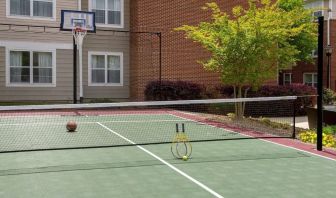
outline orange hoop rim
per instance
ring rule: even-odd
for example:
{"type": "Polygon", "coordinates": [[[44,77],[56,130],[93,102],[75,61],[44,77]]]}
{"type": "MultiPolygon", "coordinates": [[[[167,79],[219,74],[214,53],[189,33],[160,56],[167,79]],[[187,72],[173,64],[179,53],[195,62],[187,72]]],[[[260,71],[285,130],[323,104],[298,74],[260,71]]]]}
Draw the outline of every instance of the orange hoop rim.
{"type": "Polygon", "coordinates": [[[73,32],[77,33],[84,32],[82,33],[87,32],[87,30],[83,28],[79,27],[75,27],[73,30],[73,32]]]}

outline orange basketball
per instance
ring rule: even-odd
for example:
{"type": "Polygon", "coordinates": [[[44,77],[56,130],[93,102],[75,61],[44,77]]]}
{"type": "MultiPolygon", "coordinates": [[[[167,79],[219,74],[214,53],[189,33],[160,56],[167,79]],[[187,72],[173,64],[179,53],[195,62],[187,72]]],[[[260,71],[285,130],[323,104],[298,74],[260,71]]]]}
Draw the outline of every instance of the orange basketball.
{"type": "Polygon", "coordinates": [[[75,132],[75,131],[77,128],[77,123],[73,121],[69,121],[66,126],[66,127],[69,133],[70,132],[75,132]]]}

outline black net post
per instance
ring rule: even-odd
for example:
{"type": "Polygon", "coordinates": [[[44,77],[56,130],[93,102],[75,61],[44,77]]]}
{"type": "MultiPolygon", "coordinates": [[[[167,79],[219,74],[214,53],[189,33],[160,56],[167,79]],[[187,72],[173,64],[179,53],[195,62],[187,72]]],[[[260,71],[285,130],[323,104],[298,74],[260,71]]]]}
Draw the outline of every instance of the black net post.
{"type": "Polygon", "coordinates": [[[298,99],[294,100],[293,101],[293,129],[292,138],[295,139],[296,137],[296,102],[298,99]]]}
{"type": "Polygon", "coordinates": [[[159,79],[160,95],[160,100],[163,100],[162,95],[162,33],[160,32],[158,33],[157,34],[159,38],[159,79]]]}
{"type": "Polygon", "coordinates": [[[318,31],[318,77],[318,86],[317,91],[318,89],[317,108],[317,149],[318,151],[322,151],[323,147],[322,142],[322,135],[323,127],[322,129],[323,119],[323,109],[322,111],[323,106],[322,102],[323,98],[323,50],[324,52],[323,45],[324,25],[324,18],[323,16],[318,18],[318,22],[319,26],[318,31]]]}

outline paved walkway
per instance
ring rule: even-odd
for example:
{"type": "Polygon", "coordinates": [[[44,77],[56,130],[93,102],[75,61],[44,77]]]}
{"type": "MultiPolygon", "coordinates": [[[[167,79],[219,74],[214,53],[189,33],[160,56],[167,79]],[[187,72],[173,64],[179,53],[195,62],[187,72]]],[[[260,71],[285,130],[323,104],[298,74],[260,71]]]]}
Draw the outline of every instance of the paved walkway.
{"type": "MultiPolygon", "coordinates": [[[[295,123],[296,127],[305,129],[309,129],[308,121],[308,117],[306,116],[299,116],[301,117],[296,117],[296,121],[295,123]]],[[[282,118],[276,117],[278,118],[269,118],[273,121],[276,122],[280,120],[283,122],[290,123],[292,126],[293,124],[293,118],[289,117],[280,117],[282,118]]]]}

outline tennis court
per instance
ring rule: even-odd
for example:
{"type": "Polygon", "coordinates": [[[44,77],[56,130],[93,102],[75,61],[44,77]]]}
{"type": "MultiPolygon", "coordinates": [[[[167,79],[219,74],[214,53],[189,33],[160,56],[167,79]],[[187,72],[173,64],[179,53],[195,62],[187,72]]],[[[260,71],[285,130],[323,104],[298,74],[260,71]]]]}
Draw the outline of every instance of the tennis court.
{"type": "Polygon", "coordinates": [[[24,111],[20,112],[16,111],[2,112],[0,118],[1,144],[0,165],[0,197],[134,197],[262,197],[333,197],[336,193],[335,185],[336,179],[334,172],[336,165],[334,160],[273,143],[269,140],[250,138],[256,132],[245,133],[238,129],[230,128],[201,119],[198,113],[173,109],[169,108],[144,109],[110,110],[101,111],[93,110],[24,111]],[[193,149],[191,157],[186,161],[174,158],[171,152],[171,144],[176,134],[176,124],[185,123],[185,132],[189,137],[193,149]],[[66,132],[65,123],[73,119],[78,125],[77,132],[72,133],[66,132]],[[231,141],[218,141],[227,139],[238,139],[231,141]]]}

